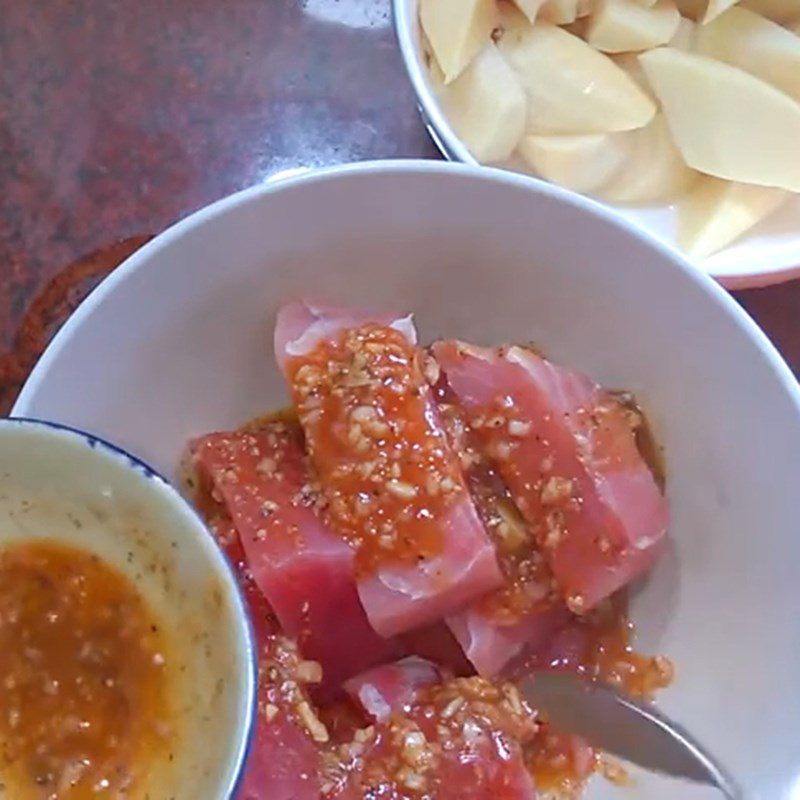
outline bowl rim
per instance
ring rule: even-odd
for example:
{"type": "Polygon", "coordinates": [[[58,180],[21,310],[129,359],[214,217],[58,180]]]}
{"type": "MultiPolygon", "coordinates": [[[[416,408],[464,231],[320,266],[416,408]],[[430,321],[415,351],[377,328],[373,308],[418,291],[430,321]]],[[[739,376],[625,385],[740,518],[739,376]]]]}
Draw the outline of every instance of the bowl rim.
{"type": "Polygon", "coordinates": [[[422,50],[417,39],[417,20],[410,12],[412,5],[406,0],[392,0],[392,16],[395,34],[401,53],[403,62],[416,96],[417,106],[428,132],[443,155],[450,161],[466,163],[477,167],[482,166],[463,143],[448,121],[428,83],[421,55],[422,50]]]}
{"type": "Polygon", "coordinates": [[[195,508],[175,487],[172,483],[146,462],[113,442],[82,429],[51,420],[15,415],[0,419],[0,436],[7,430],[28,430],[73,440],[122,465],[125,470],[137,472],[147,480],[153,482],[162,495],[185,516],[193,522],[207,543],[207,552],[219,571],[226,576],[231,588],[236,616],[243,621],[242,632],[244,636],[245,680],[243,699],[244,724],[238,745],[233,756],[231,774],[220,800],[234,800],[242,782],[246,762],[254,741],[257,709],[257,695],[256,688],[258,669],[255,631],[233,566],[211,533],[207,525],[195,508]]]}
{"type": "Polygon", "coordinates": [[[11,410],[11,416],[24,417],[31,398],[35,396],[51,365],[60,355],[82,323],[105,298],[157,253],[210,220],[231,213],[257,199],[280,192],[307,189],[315,185],[350,177],[417,175],[461,176],[476,181],[487,181],[545,196],[599,218],[642,242],[672,263],[671,267],[682,274],[682,279],[695,283],[708,299],[730,316],[768,362],[777,381],[791,398],[800,416],[800,385],[782,355],[745,309],[707,272],[692,264],[679,252],[620,215],[614,209],[595,200],[539,179],[507,170],[464,163],[419,159],[365,161],[314,169],[250,187],[231,194],[195,211],[164,230],[127,258],[94,288],[57,332],[29,375],[11,410]]]}
{"type": "MultiPolygon", "coordinates": [[[[417,38],[417,22],[410,10],[418,7],[419,0],[391,0],[393,25],[405,69],[414,91],[418,110],[428,134],[444,157],[450,161],[482,166],[468,150],[448,121],[428,82],[424,65],[420,56],[422,51],[417,38]]],[[[744,271],[732,273],[707,269],[701,265],[696,266],[728,289],[733,290],[763,287],[800,278],[800,263],[788,263],[783,266],[754,271],[744,271]]],[[[616,211],[618,207],[611,204],[602,204],[616,211]]]]}

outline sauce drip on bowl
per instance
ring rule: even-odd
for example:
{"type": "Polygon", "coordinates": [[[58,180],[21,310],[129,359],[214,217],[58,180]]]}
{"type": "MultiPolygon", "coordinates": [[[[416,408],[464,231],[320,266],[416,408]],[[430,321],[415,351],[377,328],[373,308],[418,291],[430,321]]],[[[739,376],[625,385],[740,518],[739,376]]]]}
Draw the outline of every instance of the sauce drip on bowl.
{"type": "Polygon", "coordinates": [[[93,554],[48,540],[16,544],[0,550],[0,785],[13,786],[13,797],[55,800],[74,800],[135,797],[135,788],[155,752],[167,746],[169,731],[165,708],[166,682],[163,634],[133,583],[122,573],[93,554]]]}

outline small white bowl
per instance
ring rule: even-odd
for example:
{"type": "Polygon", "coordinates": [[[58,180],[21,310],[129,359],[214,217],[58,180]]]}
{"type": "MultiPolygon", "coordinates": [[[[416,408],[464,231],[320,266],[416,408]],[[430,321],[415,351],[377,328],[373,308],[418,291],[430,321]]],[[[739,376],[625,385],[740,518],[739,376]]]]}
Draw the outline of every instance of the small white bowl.
{"type": "MultiPolygon", "coordinates": [[[[727,288],[734,289],[764,286],[800,277],[800,196],[795,196],[775,213],[728,247],[696,264],[727,288]]],[[[420,112],[427,130],[441,152],[447,159],[473,165],[479,164],[452,128],[442,110],[424,61],[418,12],[420,0],[392,0],[396,32],[403,60],[417,99],[420,112]]],[[[636,206],[607,204],[628,221],[645,230],[660,241],[677,249],[675,206],[665,204],[636,206]]]]}
{"type": "Polygon", "coordinates": [[[131,798],[191,798],[195,800],[225,800],[234,796],[253,726],[255,690],[255,657],[250,625],[232,570],[199,517],[180,495],[144,463],[94,436],[51,423],[24,419],[3,419],[0,428],[0,547],[40,539],[53,540],[91,552],[130,578],[162,627],[170,651],[164,665],[172,730],[168,742],[131,798]]]}
{"type": "MultiPolygon", "coordinates": [[[[272,356],[271,337],[275,311],[285,299],[306,294],[343,303],[414,312],[423,342],[445,334],[485,344],[534,341],[553,359],[587,371],[606,385],[636,391],[666,452],[672,548],[632,604],[643,649],[672,656],[677,666],[677,682],[659,698],[663,709],[685,724],[742,779],[749,800],[799,800],[800,617],[798,612],[800,429],[800,389],[783,360],[745,312],[710,278],[606,208],[573,193],[508,172],[437,162],[402,161],[359,164],[311,173],[247,190],[195,213],[142,248],[98,287],[56,336],[20,395],[15,413],[53,418],[109,435],[165,472],[175,470],[188,437],[231,427],[287,403],[286,387],[272,356]]],[[[633,787],[622,789],[593,781],[586,800],[713,800],[714,794],[638,773],[633,787]]]]}

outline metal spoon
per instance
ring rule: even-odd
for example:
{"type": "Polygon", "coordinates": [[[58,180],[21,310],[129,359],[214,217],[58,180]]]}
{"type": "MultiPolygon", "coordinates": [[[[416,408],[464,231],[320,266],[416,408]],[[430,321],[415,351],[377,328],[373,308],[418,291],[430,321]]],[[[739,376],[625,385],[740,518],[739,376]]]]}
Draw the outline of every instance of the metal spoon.
{"type": "Polygon", "coordinates": [[[607,687],[590,683],[575,675],[556,672],[537,672],[534,676],[522,679],[518,685],[522,694],[533,706],[542,710],[559,727],[578,734],[600,749],[649,770],[715,787],[729,800],[745,800],[741,790],[728,772],[686,731],[649,705],[636,702],[607,687]]]}

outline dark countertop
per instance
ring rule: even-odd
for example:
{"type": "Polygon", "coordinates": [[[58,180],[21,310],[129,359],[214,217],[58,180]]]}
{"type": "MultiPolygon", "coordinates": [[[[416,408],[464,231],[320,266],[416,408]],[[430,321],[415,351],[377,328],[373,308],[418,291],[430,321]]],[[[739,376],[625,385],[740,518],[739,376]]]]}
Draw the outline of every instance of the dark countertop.
{"type": "MultiPolygon", "coordinates": [[[[0,0],[0,363],[0,412],[7,412],[34,361],[63,320],[92,287],[130,253],[174,221],[216,199],[288,169],[376,158],[438,156],[419,120],[392,33],[389,0],[118,0],[110,4],[86,0],[0,0]]],[[[797,374],[800,370],[800,280],[786,285],[736,294],[777,344],[797,374]]]]}

